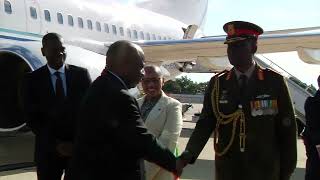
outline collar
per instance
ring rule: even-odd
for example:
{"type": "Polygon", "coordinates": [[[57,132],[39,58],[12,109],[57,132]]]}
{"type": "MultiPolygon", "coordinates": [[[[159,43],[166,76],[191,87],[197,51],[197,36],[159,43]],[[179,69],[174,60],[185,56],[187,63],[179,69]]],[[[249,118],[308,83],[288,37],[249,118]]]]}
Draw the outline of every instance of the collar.
{"type": "Polygon", "coordinates": [[[234,67],[236,77],[237,77],[238,80],[240,76],[241,75],[245,75],[248,79],[252,76],[253,72],[255,69],[256,63],[253,61],[254,62],[251,66],[247,71],[243,73],[244,72],[241,72],[235,68],[234,67]]]}
{"type": "Polygon", "coordinates": [[[60,72],[61,74],[65,74],[65,65],[64,63],[62,67],[61,67],[57,70],[56,70],[52,68],[47,64],[47,66],[51,75],[54,75],[55,72],[60,72]]]}
{"type": "Polygon", "coordinates": [[[113,71],[108,70],[108,72],[114,76],[123,84],[126,89],[128,89],[126,84],[125,83],[119,76],[112,72],[113,71]]]}

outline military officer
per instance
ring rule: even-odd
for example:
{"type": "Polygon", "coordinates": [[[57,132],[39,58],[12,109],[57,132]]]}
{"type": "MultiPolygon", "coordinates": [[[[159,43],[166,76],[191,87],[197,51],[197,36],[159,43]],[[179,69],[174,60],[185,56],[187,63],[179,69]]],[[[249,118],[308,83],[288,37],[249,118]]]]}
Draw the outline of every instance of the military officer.
{"type": "Polygon", "coordinates": [[[296,134],[296,126],[294,112],[286,84],[284,78],[279,74],[271,70],[259,67],[253,59],[253,55],[257,50],[257,40],[259,35],[263,33],[263,29],[252,23],[240,21],[234,21],[224,24],[223,29],[227,34],[226,41],[228,58],[233,67],[230,71],[225,71],[216,75],[210,80],[208,88],[205,94],[202,112],[184,153],[180,157],[186,163],[193,164],[199,155],[209,138],[213,133],[214,139],[216,178],[218,180],[289,180],[296,166],[297,157],[296,134]]]}

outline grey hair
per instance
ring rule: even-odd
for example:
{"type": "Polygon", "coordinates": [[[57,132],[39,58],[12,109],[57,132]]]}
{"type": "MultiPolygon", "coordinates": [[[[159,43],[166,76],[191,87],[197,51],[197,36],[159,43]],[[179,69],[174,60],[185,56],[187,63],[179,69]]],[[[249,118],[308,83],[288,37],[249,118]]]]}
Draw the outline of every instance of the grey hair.
{"type": "Polygon", "coordinates": [[[161,78],[163,78],[164,74],[162,72],[161,68],[159,66],[153,65],[146,65],[144,68],[145,73],[146,73],[151,70],[152,71],[156,73],[161,78]]]}

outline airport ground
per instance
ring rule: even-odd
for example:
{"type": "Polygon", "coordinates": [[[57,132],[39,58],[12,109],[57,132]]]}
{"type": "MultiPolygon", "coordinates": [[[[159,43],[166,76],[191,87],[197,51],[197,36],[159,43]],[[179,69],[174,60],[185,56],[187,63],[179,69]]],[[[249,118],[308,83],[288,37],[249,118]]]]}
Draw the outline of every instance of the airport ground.
{"type": "MultiPolygon", "coordinates": [[[[182,175],[181,180],[214,180],[214,161],[213,140],[211,137],[195,164],[186,167],[182,175]]],[[[1,141],[2,137],[0,135],[0,165],[6,162],[13,162],[16,160],[8,159],[8,153],[12,154],[18,159],[24,159],[26,154],[31,154],[33,150],[25,147],[31,147],[26,144],[31,141],[31,136],[27,135],[19,138],[15,138],[15,141],[9,140],[1,141]]],[[[201,111],[202,105],[200,104],[193,104],[193,108],[190,108],[185,114],[185,118],[182,132],[179,141],[179,150],[182,151],[185,147],[192,132],[195,126],[195,122],[191,120],[193,114],[201,111]]],[[[0,172],[0,180],[36,180],[36,176],[35,169],[33,167],[16,170],[0,172]]],[[[298,161],[296,170],[291,180],[304,180],[305,166],[306,159],[304,146],[301,139],[298,139],[298,161]]]]}

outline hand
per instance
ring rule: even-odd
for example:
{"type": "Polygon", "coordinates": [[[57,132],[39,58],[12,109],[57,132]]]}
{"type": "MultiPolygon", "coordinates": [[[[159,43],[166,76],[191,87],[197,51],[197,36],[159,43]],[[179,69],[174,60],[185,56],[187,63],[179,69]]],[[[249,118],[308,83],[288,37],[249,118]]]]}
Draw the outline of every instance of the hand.
{"type": "Polygon", "coordinates": [[[70,157],[72,156],[73,144],[69,142],[63,142],[59,143],[56,147],[57,152],[62,156],[66,157],[70,157]]]}
{"type": "Polygon", "coordinates": [[[184,167],[192,161],[192,154],[190,152],[186,151],[184,151],[179,157],[178,159],[182,161],[180,162],[183,164],[183,168],[184,167]]]}

